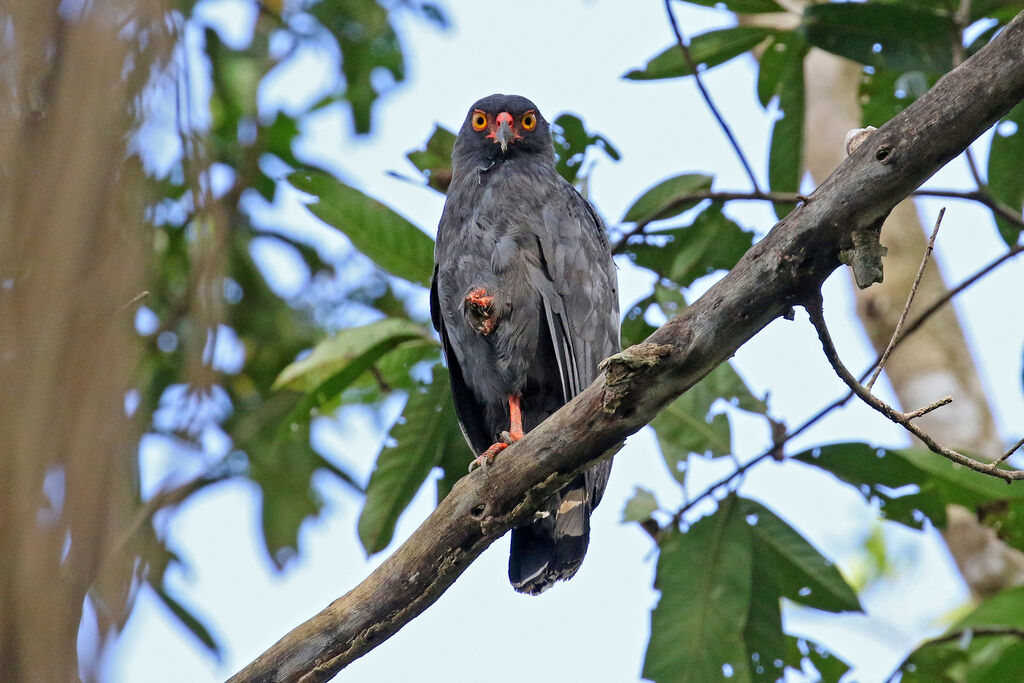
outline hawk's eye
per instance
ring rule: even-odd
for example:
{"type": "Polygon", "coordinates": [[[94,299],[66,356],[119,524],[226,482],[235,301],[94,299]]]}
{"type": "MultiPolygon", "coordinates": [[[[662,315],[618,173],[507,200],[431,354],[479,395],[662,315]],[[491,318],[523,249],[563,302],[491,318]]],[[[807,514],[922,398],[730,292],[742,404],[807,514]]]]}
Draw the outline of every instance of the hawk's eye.
{"type": "Polygon", "coordinates": [[[526,113],[522,118],[522,127],[526,130],[532,130],[536,127],[537,121],[535,114],[531,113],[526,113]]]}
{"type": "Polygon", "coordinates": [[[487,116],[482,112],[478,111],[473,113],[471,120],[471,124],[474,130],[480,131],[487,127],[487,116]]]}

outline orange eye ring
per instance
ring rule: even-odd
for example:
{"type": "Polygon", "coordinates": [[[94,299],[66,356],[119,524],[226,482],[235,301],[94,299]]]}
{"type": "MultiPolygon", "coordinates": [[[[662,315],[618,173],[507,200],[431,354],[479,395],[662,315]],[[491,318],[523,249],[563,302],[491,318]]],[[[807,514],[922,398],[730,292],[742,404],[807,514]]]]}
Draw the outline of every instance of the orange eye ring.
{"type": "Polygon", "coordinates": [[[471,124],[473,129],[477,131],[482,131],[487,127],[488,121],[486,114],[481,111],[475,111],[471,116],[471,124]]]}
{"type": "Polygon", "coordinates": [[[537,118],[535,114],[531,112],[529,112],[522,117],[521,122],[523,129],[528,131],[532,130],[536,127],[537,123],[537,118]]]}

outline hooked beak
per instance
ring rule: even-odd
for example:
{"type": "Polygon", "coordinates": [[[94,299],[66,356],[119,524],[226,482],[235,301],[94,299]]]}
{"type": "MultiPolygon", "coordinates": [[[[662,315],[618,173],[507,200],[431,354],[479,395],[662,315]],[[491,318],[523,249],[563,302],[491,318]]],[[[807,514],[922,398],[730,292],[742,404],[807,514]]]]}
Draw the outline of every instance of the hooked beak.
{"type": "Polygon", "coordinates": [[[496,142],[500,145],[503,153],[507,151],[508,146],[514,137],[514,133],[510,125],[508,120],[502,120],[499,125],[495,135],[496,142]]]}
{"type": "Polygon", "coordinates": [[[497,126],[487,137],[492,139],[501,146],[502,153],[506,152],[510,143],[519,137],[512,127],[513,117],[507,112],[500,112],[496,119],[497,126]]]}

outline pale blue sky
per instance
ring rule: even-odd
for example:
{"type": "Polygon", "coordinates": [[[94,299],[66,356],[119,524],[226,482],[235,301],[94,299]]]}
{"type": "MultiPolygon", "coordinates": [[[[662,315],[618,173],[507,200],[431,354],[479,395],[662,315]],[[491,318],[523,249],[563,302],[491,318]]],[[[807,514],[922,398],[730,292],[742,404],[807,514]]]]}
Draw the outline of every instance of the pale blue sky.
{"type": "MultiPolygon", "coordinates": [[[[713,171],[718,189],[748,189],[744,173],[689,79],[637,84],[619,76],[664,48],[672,39],[660,0],[629,2],[520,0],[516,3],[444,2],[455,26],[445,33],[406,18],[399,22],[408,65],[408,81],[376,106],[373,137],[355,139],[344,109],[332,106],[308,123],[298,152],[385,201],[433,235],[444,197],[387,175],[390,170],[412,174],[403,154],[422,144],[437,122],[456,129],[473,101],[494,91],[531,97],[549,118],[569,109],[612,140],[624,155],[619,164],[597,155],[590,194],[609,224],[615,224],[631,200],[654,182],[683,171],[713,171]]],[[[618,523],[622,508],[636,484],[653,490],[665,507],[676,508],[682,499],[648,432],[641,432],[618,455],[607,495],[594,517],[591,549],[578,577],[536,598],[517,595],[506,582],[507,538],[493,545],[433,607],[339,676],[343,681],[638,681],[656,592],[651,589],[655,555],[650,539],[637,526],[618,523]]],[[[300,557],[281,574],[272,571],[259,539],[257,490],[239,481],[207,489],[160,524],[191,571],[171,570],[167,579],[173,593],[200,615],[224,647],[224,662],[213,661],[146,591],[105,668],[109,681],[217,681],[229,676],[293,628],[361,581],[430,511],[435,489],[427,485],[401,520],[392,549],[366,561],[354,534],[360,501],[325,476],[317,482],[329,506],[321,518],[303,525],[300,557]]],[[[878,681],[921,638],[942,628],[942,618],[967,598],[936,533],[892,528],[885,533],[893,551],[907,566],[898,576],[874,586],[863,596],[867,616],[820,617],[806,610],[785,610],[789,629],[822,642],[854,662],[856,681],[878,681]]],[[[805,467],[765,464],[749,473],[742,490],[776,509],[849,573],[858,571],[859,549],[875,516],[854,492],[805,467]]],[[[777,321],[739,351],[734,362],[757,394],[770,393],[771,412],[795,425],[844,391],[821,355],[816,336],[801,312],[795,322],[777,321]]],[[[959,301],[1004,436],[1020,435],[1024,406],[1020,384],[1024,322],[999,313],[1007,291],[1022,291],[1024,269],[1019,262],[986,279],[959,301]]],[[[756,102],[753,61],[744,56],[707,74],[706,81],[760,177],[764,177],[769,118],[756,102]]],[[[1001,250],[986,214],[962,202],[949,204],[936,255],[952,282],[964,277],[1001,250]]],[[[353,410],[318,425],[317,437],[334,459],[366,479],[383,435],[367,411],[353,410]]],[[[322,92],[332,77],[330,55],[308,50],[263,88],[263,106],[290,109],[322,92]]],[[[854,404],[796,440],[789,450],[837,440],[866,440],[890,446],[906,443],[902,434],[867,408],[854,404]]],[[[839,270],[824,288],[828,317],[847,365],[858,370],[873,357],[854,319],[848,275],[839,270]]],[[[260,216],[318,236],[333,254],[343,254],[347,244],[297,207],[298,193],[285,192],[287,199],[260,216]]],[[[243,40],[252,16],[244,0],[206,0],[199,7],[227,36],[243,40]]],[[[765,448],[768,434],[762,422],[738,415],[733,422],[738,455],[747,459],[765,448]]],[[[676,3],[681,25],[690,36],[729,23],[729,14],[676,3]]],[[[763,234],[775,223],[768,206],[731,204],[729,214],[763,234]]],[[[143,462],[147,488],[160,484],[174,461],[157,446],[147,450],[143,462]]],[[[691,494],[730,471],[732,463],[696,462],[689,473],[691,494]]],[[[623,309],[647,290],[646,278],[620,261],[623,309]]],[[[301,287],[303,278],[268,256],[280,288],[301,287]]],[[[968,182],[959,159],[933,185],[946,188],[968,182]]],[[[941,203],[922,203],[924,221],[930,224],[941,203]]]]}

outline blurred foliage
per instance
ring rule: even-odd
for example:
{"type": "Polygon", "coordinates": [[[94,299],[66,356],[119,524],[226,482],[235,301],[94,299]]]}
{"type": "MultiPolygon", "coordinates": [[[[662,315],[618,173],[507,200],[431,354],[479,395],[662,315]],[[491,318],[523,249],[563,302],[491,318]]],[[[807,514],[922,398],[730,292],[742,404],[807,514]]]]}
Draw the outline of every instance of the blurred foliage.
{"type": "MultiPolygon", "coordinates": [[[[457,425],[437,344],[419,305],[433,267],[431,233],[345,181],[297,157],[293,149],[308,118],[329,107],[343,107],[356,134],[372,131],[374,105],[406,77],[406,64],[394,17],[404,12],[443,29],[448,21],[436,4],[407,1],[324,0],[264,5],[246,47],[233,47],[190,15],[192,3],[180,3],[181,25],[202,34],[199,50],[209,73],[209,100],[196,105],[210,116],[208,128],[185,121],[180,130],[181,155],[168,171],[154,178],[163,199],[152,208],[154,243],[150,296],[144,304],[156,322],[143,330],[148,343],[139,390],[151,432],[179,445],[182,459],[194,458],[211,434],[227,436],[231,444],[210,480],[245,476],[261,491],[261,520],[268,556],[281,569],[297,551],[300,525],[323,508],[311,478],[322,471],[364,497],[357,533],[368,555],[387,548],[401,515],[423,485],[434,477],[440,501],[472,458],[457,425]],[[366,489],[343,463],[309,444],[313,424],[352,404],[376,410],[396,393],[405,400],[401,414],[387,429],[366,489]],[[263,111],[258,94],[264,81],[308,41],[327,41],[337,49],[337,86],[301,111],[263,111]],[[309,212],[345,237],[357,254],[329,258],[320,243],[253,217],[281,193],[280,177],[307,196],[309,212]],[[265,244],[306,272],[301,294],[284,296],[258,253],[265,244]],[[339,278],[346,268],[360,277],[339,278]]],[[[643,674],[654,681],[777,680],[788,668],[818,671],[823,680],[836,681],[848,667],[821,647],[783,632],[781,600],[830,612],[859,611],[859,599],[833,564],[788,523],[760,503],[730,495],[710,515],[656,532],[660,552],[655,586],[660,592],[643,674]]],[[[760,57],[756,94],[775,120],[768,147],[768,184],[772,191],[797,192],[803,175],[804,95],[803,60],[813,46],[863,63],[861,98],[865,122],[878,125],[909,105],[958,60],[956,3],[893,1],[810,5],[792,31],[737,25],[693,37],[690,47],[695,63],[709,69],[756,49],[760,57]]],[[[650,185],[611,231],[624,258],[653,276],[651,290],[625,311],[623,343],[636,343],[685,307],[690,288],[700,279],[733,268],[755,238],[707,196],[716,179],[706,172],[688,170],[650,185]]],[[[1021,493],[920,451],[879,450],[862,443],[822,446],[794,459],[829,473],[875,502],[884,518],[919,529],[925,523],[943,527],[946,503],[968,505],[1020,548],[1021,493]]],[[[718,457],[734,453],[730,421],[739,411],[767,417],[768,405],[753,395],[733,366],[725,363],[670,406],[651,424],[667,466],[682,485],[690,456],[718,457]]],[[[581,116],[564,112],[552,119],[558,170],[570,182],[584,190],[596,157],[617,160],[621,153],[606,136],[587,129],[581,116]]],[[[1024,174],[1019,173],[1024,115],[1018,106],[992,140],[987,191],[1016,212],[1024,199],[1024,174]]],[[[904,670],[937,671],[947,655],[971,675],[1000,660],[987,656],[1000,644],[999,656],[1022,656],[1019,637],[979,637],[954,652],[954,641],[923,647],[904,670]]],[[[439,124],[421,148],[406,156],[427,186],[444,193],[451,179],[452,131],[439,124]]],[[[692,72],[673,43],[624,78],[641,81],[686,77],[692,72]]],[[[1024,2],[972,2],[969,23],[988,22],[964,53],[974,53],[1024,2]]],[[[167,605],[210,648],[215,642],[201,621],[165,591],[160,571],[149,578],[167,605]]],[[[648,491],[638,490],[623,515],[627,522],[672,517],[648,491]]],[[[773,0],[710,0],[690,3],[738,13],[782,12],[773,0]]],[[[1009,625],[1013,619],[983,615],[964,624],[1009,625]]],[[[998,225],[1008,245],[1020,239],[1012,224],[998,225]]],[[[996,597],[1011,602],[1024,614],[1024,593],[996,597]]]]}
{"type": "Polygon", "coordinates": [[[957,683],[969,681],[1006,681],[1021,680],[1024,675],[1024,612],[1020,609],[1024,601],[1024,587],[1016,587],[1005,591],[985,601],[947,630],[945,634],[925,643],[907,658],[897,669],[902,681],[910,683],[927,682],[957,683]]]}
{"type": "MultiPolygon", "coordinates": [[[[402,45],[392,26],[398,13],[412,14],[442,29],[448,25],[444,13],[432,3],[321,0],[260,5],[256,22],[244,46],[222,39],[218,29],[192,16],[194,2],[179,2],[173,20],[182,45],[188,34],[199,35],[197,51],[185,50],[183,59],[206,62],[210,99],[194,103],[176,127],[181,149],[172,166],[152,177],[161,199],[151,210],[154,234],[149,295],[144,302],[143,317],[156,321],[139,327],[148,343],[140,374],[141,415],[152,417],[148,429],[175,445],[184,469],[193,469],[209,438],[218,433],[231,439],[229,449],[200,477],[204,484],[244,476],[260,488],[262,530],[269,558],[281,569],[297,551],[301,523],[321,511],[323,503],[311,481],[316,472],[326,472],[357,493],[363,488],[346,466],[315,450],[309,440],[314,420],[328,419],[342,397],[375,406],[393,391],[415,391],[410,369],[420,361],[439,358],[436,344],[408,314],[385,277],[374,274],[353,286],[337,286],[339,264],[325,259],[318,241],[255,219],[252,207],[275,200],[282,169],[304,172],[307,179],[335,183],[319,210],[350,227],[346,234],[356,247],[380,258],[385,269],[424,284],[429,275],[432,241],[391,211],[299,161],[293,150],[305,119],[334,104],[347,108],[355,133],[370,132],[374,103],[406,77],[402,45]],[[336,89],[299,111],[264,110],[258,95],[264,81],[311,40],[338,49],[336,89]],[[302,363],[295,362],[323,336],[324,320],[318,318],[318,307],[389,319],[324,341],[302,363]],[[306,284],[300,296],[282,297],[258,253],[268,249],[306,270],[306,284]],[[384,233],[396,236],[385,254],[371,251],[384,233]],[[379,227],[382,214],[391,220],[388,232],[368,235],[358,230],[379,227]],[[286,373],[276,387],[275,382],[287,367],[300,378],[292,383],[286,373]]],[[[178,559],[173,555],[147,578],[169,609],[207,647],[216,649],[215,641],[200,619],[163,588],[163,569],[178,559]]],[[[180,76],[175,87],[191,96],[207,90],[180,76]]],[[[163,534],[149,529],[158,544],[163,534]]]]}

